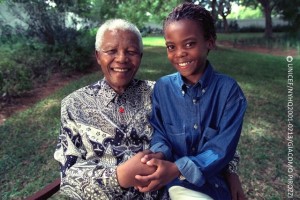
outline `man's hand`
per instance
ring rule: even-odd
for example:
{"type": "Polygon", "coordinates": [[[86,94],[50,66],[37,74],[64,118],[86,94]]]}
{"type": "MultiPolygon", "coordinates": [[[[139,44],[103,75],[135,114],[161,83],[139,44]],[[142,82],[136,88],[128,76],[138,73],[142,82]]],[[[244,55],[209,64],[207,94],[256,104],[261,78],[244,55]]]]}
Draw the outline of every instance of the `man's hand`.
{"type": "Polygon", "coordinates": [[[146,176],[151,174],[155,172],[157,166],[153,166],[147,165],[141,162],[141,158],[145,156],[148,153],[152,153],[149,151],[142,151],[144,152],[140,152],[128,160],[117,167],[117,178],[119,183],[121,187],[126,188],[137,186],[146,186],[151,182],[149,181],[145,181],[141,182],[134,177],[137,175],[141,175],[146,176]]]}
{"type": "Polygon", "coordinates": [[[236,173],[227,173],[226,172],[225,177],[229,185],[230,190],[232,198],[232,200],[246,200],[246,198],[240,182],[239,177],[236,173]]]}
{"type": "Polygon", "coordinates": [[[147,161],[146,165],[157,168],[155,172],[152,174],[146,176],[140,175],[136,175],[135,178],[139,181],[143,183],[143,185],[137,187],[138,188],[140,192],[146,192],[158,190],[176,178],[180,175],[180,173],[177,167],[174,163],[167,161],[155,158],[150,159],[152,160],[147,161]],[[148,185],[147,184],[145,184],[149,182],[151,183],[147,186],[142,186],[144,185],[148,185]]]}

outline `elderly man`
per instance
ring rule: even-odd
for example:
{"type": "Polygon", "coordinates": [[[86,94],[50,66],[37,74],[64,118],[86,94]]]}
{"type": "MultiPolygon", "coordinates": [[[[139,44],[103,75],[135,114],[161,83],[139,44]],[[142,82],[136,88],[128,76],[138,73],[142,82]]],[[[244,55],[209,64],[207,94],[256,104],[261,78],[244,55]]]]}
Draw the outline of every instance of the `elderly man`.
{"type": "MultiPolygon", "coordinates": [[[[146,193],[141,193],[134,188],[143,184],[134,179],[135,175],[145,175],[153,173],[156,169],[143,164],[140,160],[147,153],[152,134],[152,128],[148,122],[148,118],[151,111],[151,93],[155,82],[133,79],[139,67],[143,53],[142,37],[139,31],[133,24],[121,19],[107,20],[99,29],[96,36],[96,57],[104,76],[102,80],[73,92],[63,99],[61,107],[61,129],[54,157],[60,163],[61,175],[61,191],[71,197],[77,199],[169,199],[168,195],[164,189],[146,193]]],[[[237,192],[242,192],[238,176],[228,173],[229,184],[237,192]]],[[[231,162],[230,168],[235,166],[235,162],[231,162]]]]}

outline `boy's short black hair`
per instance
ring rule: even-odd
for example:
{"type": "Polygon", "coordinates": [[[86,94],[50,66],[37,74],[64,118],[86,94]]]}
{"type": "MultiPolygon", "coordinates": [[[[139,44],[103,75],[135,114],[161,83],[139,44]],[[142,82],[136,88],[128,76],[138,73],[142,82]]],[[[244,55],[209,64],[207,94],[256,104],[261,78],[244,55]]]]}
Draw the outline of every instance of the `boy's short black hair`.
{"type": "Polygon", "coordinates": [[[181,4],[174,8],[172,12],[168,15],[163,24],[163,30],[165,30],[165,27],[172,22],[181,20],[186,19],[197,21],[203,29],[204,33],[204,38],[208,40],[208,39],[212,39],[216,40],[216,33],[214,24],[215,24],[214,20],[210,12],[201,6],[193,3],[186,2],[181,4]]]}

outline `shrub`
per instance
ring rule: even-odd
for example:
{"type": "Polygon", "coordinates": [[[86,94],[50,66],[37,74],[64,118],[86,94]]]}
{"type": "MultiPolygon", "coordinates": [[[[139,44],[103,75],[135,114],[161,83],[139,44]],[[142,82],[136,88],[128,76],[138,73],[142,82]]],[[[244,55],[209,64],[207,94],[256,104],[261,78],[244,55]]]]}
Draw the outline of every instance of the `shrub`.
{"type": "Polygon", "coordinates": [[[58,57],[60,57],[60,69],[65,72],[74,71],[83,71],[92,66],[94,55],[94,40],[95,36],[89,31],[78,31],[76,36],[72,41],[68,41],[68,42],[64,44],[60,44],[55,47],[59,53],[58,57]]]}
{"type": "Polygon", "coordinates": [[[52,45],[45,44],[33,39],[27,38],[23,36],[13,37],[9,40],[1,43],[3,47],[0,51],[0,99],[4,97],[8,98],[19,95],[33,88],[36,83],[46,82],[53,71],[60,72],[69,73],[73,71],[83,71],[92,66],[94,55],[93,56],[94,48],[94,33],[87,31],[82,31],[74,32],[70,29],[70,33],[64,33],[70,35],[65,37],[66,41],[65,43],[59,43],[52,45]]]}
{"type": "Polygon", "coordinates": [[[6,99],[12,96],[14,96],[18,95],[23,92],[31,89],[33,85],[32,78],[31,80],[32,74],[31,70],[24,65],[22,64],[18,64],[13,60],[6,58],[7,59],[0,60],[0,95],[4,98],[6,99]]]}

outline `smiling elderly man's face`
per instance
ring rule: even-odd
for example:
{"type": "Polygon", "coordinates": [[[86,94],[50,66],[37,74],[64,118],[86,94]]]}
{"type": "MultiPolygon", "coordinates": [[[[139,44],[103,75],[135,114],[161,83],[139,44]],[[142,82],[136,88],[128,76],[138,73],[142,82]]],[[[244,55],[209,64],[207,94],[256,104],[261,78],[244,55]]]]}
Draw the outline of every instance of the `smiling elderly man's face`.
{"type": "Polygon", "coordinates": [[[141,62],[142,55],[141,51],[139,47],[139,42],[138,38],[135,34],[130,31],[126,30],[107,30],[104,34],[102,44],[100,50],[96,52],[97,61],[101,67],[103,73],[109,85],[119,94],[123,93],[130,83],[134,77],[138,69],[141,62]]]}

